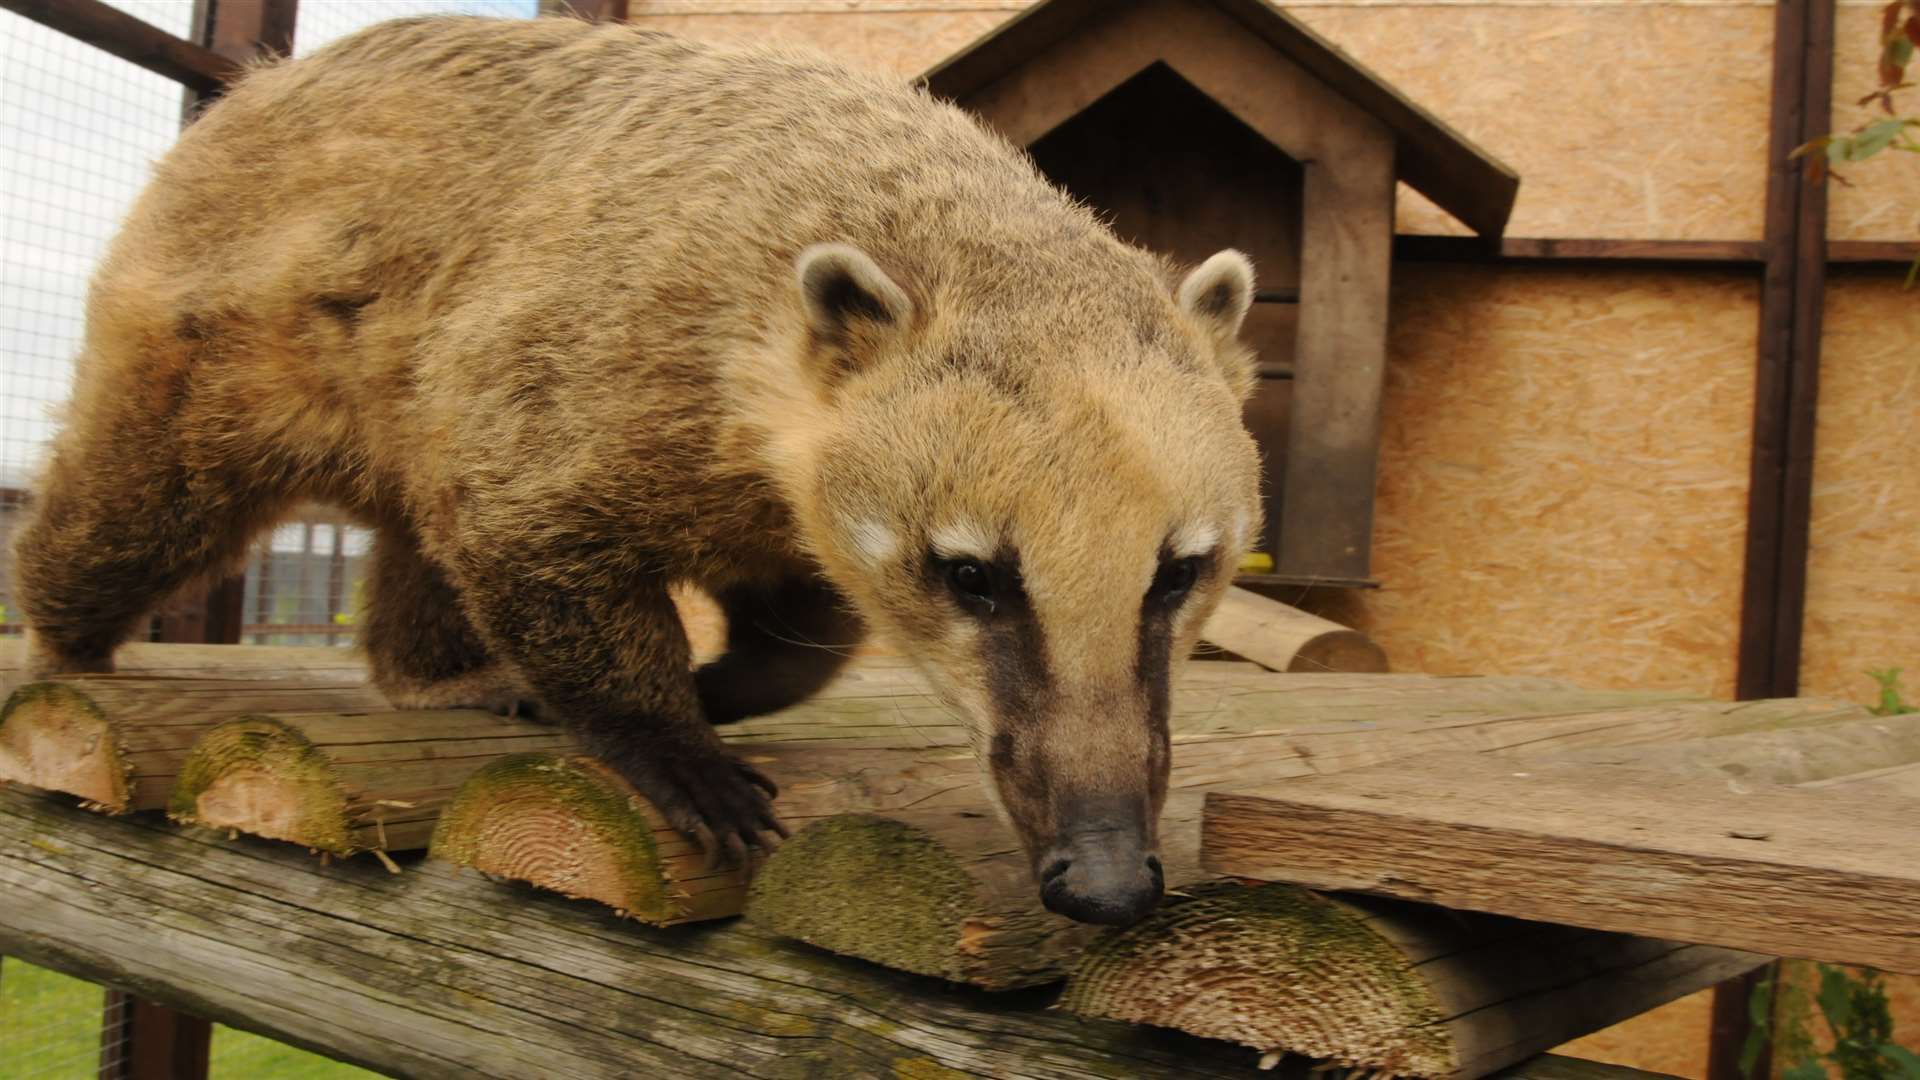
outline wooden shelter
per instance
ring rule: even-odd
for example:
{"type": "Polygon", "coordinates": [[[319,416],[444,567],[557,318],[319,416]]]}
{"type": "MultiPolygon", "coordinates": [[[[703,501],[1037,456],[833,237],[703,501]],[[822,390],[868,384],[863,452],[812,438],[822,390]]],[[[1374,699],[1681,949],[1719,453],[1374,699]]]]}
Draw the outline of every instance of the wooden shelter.
{"type": "Polygon", "coordinates": [[[1267,519],[1262,548],[1273,555],[1276,582],[1370,585],[1369,555],[1396,187],[1401,179],[1482,236],[1494,239],[1505,226],[1519,184],[1516,174],[1265,0],[1046,0],[923,75],[931,92],[964,105],[1032,154],[1045,173],[1106,214],[1123,237],[1194,262],[1226,246],[1253,257],[1262,287],[1246,335],[1259,351],[1262,379],[1246,415],[1266,457],[1267,519]]]}

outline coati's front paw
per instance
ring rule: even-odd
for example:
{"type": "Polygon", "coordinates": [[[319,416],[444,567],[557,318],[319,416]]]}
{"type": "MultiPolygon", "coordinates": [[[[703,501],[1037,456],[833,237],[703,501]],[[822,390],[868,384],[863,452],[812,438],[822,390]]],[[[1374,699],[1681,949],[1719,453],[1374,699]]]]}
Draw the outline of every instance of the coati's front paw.
{"type": "Polygon", "coordinates": [[[750,846],[770,854],[790,833],[775,815],[771,804],[778,787],[760,771],[726,754],[718,752],[647,761],[620,770],[677,830],[696,842],[707,853],[709,866],[718,866],[723,852],[736,866],[747,866],[750,846]]]}

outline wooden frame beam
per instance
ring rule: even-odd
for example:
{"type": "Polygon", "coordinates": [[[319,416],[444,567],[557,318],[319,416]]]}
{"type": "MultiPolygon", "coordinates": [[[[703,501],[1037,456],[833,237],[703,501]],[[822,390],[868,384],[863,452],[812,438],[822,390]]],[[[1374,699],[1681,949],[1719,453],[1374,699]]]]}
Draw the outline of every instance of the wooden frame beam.
{"type": "Polygon", "coordinates": [[[1835,0],[1784,0],[1777,9],[1773,108],[1770,131],[1766,255],[1761,301],[1744,586],[1737,689],[1741,699],[1793,696],[1797,692],[1806,571],[1821,326],[1827,252],[1825,236],[1826,196],[1824,181],[1808,182],[1791,151],[1830,128],[1835,0]]]}
{"type": "Polygon", "coordinates": [[[245,70],[240,63],[217,52],[172,35],[101,0],[0,0],[1,7],[202,93],[214,93],[245,70]]]}

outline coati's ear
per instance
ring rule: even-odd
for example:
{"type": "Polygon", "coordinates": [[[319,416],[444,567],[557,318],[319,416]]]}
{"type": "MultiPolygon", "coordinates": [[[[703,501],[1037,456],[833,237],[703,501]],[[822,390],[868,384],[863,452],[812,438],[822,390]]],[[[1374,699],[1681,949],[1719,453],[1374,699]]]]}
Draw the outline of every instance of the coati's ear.
{"type": "Polygon", "coordinates": [[[816,343],[829,347],[845,346],[860,335],[895,331],[905,327],[913,314],[912,302],[904,291],[865,253],[847,244],[828,243],[809,246],[796,259],[796,277],[809,329],[816,343]]]}
{"type": "Polygon", "coordinates": [[[1188,274],[1178,289],[1177,302],[1184,311],[1212,328],[1217,338],[1231,338],[1236,335],[1254,299],[1254,270],[1249,258],[1235,249],[1226,249],[1216,253],[1188,274]]]}
{"type": "Polygon", "coordinates": [[[1182,310],[1210,329],[1216,362],[1228,384],[1244,402],[1255,388],[1255,356],[1236,337],[1254,299],[1254,272],[1250,260],[1238,250],[1227,249],[1216,253],[1188,274],[1177,289],[1176,300],[1182,310]]]}

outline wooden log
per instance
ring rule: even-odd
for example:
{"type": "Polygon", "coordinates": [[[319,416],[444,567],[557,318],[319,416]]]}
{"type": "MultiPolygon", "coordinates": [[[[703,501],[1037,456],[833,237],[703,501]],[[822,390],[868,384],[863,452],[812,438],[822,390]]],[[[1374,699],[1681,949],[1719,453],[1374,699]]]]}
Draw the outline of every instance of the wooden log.
{"type": "Polygon", "coordinates": [[[614,908],[617,914],[661,926],[738,914],[743,905],[747,881],[745,868],[714,865],[623,779],[595,759],[566,753],[517,755],[492,762],[474,773],[444,811],[432,835],[433,856],[501,878],[530,883],[571,898],[595,900],[614,908]]]}
{"type": "Polygon", "coordinates": [[[1146,1023],[1237,1043],[1271,1055],[1301,1054],[1368,1073],[1444,1080],[1472,1079],[1770,962],[1754,954],[1516,920],[1367,897],[1331,897],[1286,885],[1199,887],[1147,923],[1097,939],[1077,967],[1060,1005],[1082,1015],[1146,1023]]]}
{"type": "MultiPolygon", "coordinates": [[[[525,890],[507,890],[429,860],[396,877],[363,862],[327,867],[281,844],[229,843],[136,817],[111,821],[47,800],[0,792],[0,950],[4,953],[388,1074],[426,1080],[672,1077],[977,1077],[1058,1079],[1261,1077],[1243,1049],[1122,1024],[1081,1020],[1046,1008],[1047,997],[1010,998],[945,986],[789,944],[741,922],[661,930],[615,920],[602,910],[525,890]]],[[[1653,1080],[1649,1075],[1549,1057],[1515,1070],[1504,1080],[1653,1080]]]]}
{"type": "Polygon", "coordinates": [[[1455,907],[1904,972],[1920,972],[1920,812],[1920,800],[1835,789],[1807,790],[1761,784],[1677,784],[1672,774],[1602,765],[1501,763],[1467,756],[1446,756],[1208,796],[1203,836],[1204,864],[1218,873],[1426,900],[1455,907]],[[1515,887],[1529,881],[1552,881],[1552,889],[1515,887]]]}
{"type": "Polygon", "coordinates": [[[1115,1024],[1089,1024],[1045,1010],[1043,1001],[1009,1003],[818,954],[741,925],[658,930],[616,920],[597,909],[494,884],[430,861],[393,876],[366,862],[325,868],[290,847],[220,841],[135,818],[109,821],[50,801],[0,793],[0,951],[388,1074],[418,1078],[544,1078],[875,1076],[944,1077],[1223,1077],[1255,1075],[1238,1051],[1115,1024]]]}
{"type": "MultiPolygon", "coordinates": [[[[364,683],[367,677],[364,659],[351,649],[335,647],[177,644],[133,642],[120,646],[115,655],[116,675],[131,675],[208,678],[230,680],[312,681],[331,683],[364,683]]],[[[21,638],[0,639],[0,687],[9,691],[25,681],[25,646],[21,638]]]]}
{"type": "MultiPolygon", "coordinates": [[[[852,806],[841,815],[804,826],[761,868],[748,898],[747,915],[764,926],[827,949],[910,971],[1001,990],[1063,978],[1098,931],[1043,911],[1023,855],[982,794],[963,782],[932,799],[852,806]]],[[[1279,713],[1299,726],[1261,734],[1176,735],[1168,801],[1160,823],[1161,855],[1169,884],[1176,888],[1209,878],[1199,855],[1200,824],[1206,792],[1357,768],[1400,759],[1467,750],[1498,756],[1543,756],[1578,748],[1783,728],[1819,729],[1867,714],[1858,706],[1804,700],[1758,703],[1691,702],[1529,716],[1459,717],[1406,699],[1408,718],[1376,705],[1370,719],[1320,723],[1279,713]]],[[[789,791],[781,765],[761,765],[789,791]]]]}
{"type": "Polygon", "coordinates": [[[1271,670],[1282,672],[1384,672],[1389,669],[1384,651],[1365,634],[1239,587],[1230,587],[1202,630],[1202,639],[1271,670]]]}
{"type": "Polygon", "coordinates": [[[286,713],[241,716],[208,728],[182,763],[168,803],[169,816],[178,822],[287,841],[335,856],[426,848],[439,815],[463,782],[481,767],[512,755],[574,747],[567,733],[552,726],[505,719],[479,710],[419,711],[353,713],[286,713]]]}
{"type": "Polygon", "coordinates": [[[206,680],[114,675],[91,676],[28,684],[14,691],[0,710],[0,780],[76,795],[95,808],[114,813],[165,807],[176,776],[194,741],[215,726],[238,715],[299,707],[341,710],[385,707],[384,698],[364,684],[323,681],[206,680]]]}

